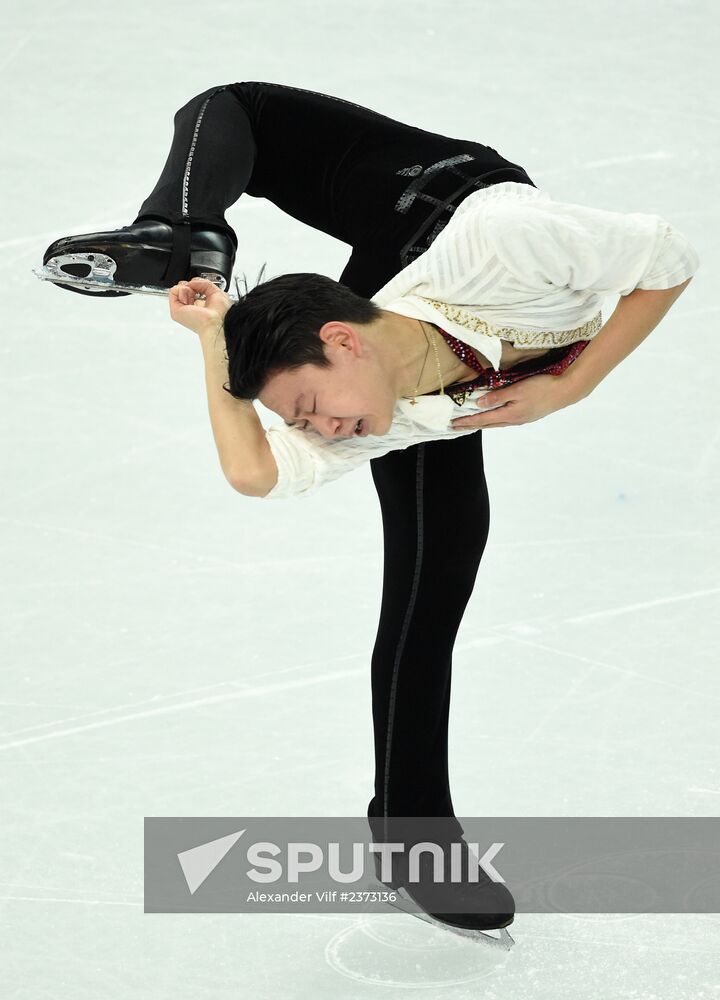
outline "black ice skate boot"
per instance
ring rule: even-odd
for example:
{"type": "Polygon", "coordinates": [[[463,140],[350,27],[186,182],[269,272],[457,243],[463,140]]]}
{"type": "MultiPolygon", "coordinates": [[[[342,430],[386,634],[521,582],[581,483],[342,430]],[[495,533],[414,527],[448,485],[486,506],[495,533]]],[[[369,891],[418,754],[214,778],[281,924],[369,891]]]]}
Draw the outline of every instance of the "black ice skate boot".
{"type": "MultiPolygon", "coordinates": [[[[434,881],[433,856],[424,852],[419,857],[418,878],[410,878],[409,850],[396,854],[392,860],[390,877],[383,880],[380,853],[376,854],[374,860],[376,877],[381,884],[399,891],[398,900],[392,905],[437,926],[474,940],[509,950],[514,942],[506,929],[514,920],[515,904],[513,896],[504,883],[493,881],[470,852],[464,837],[453,836],[452,841],[460,843],[458,881],[453,881],[452,875],[450,842],[431,832],[427,839],[443,848],[442,879],[438,882],[434,881]],[[501,936],[495,937],[487,934],[487,930],[499,930],[501,936]]],[[[408,844],[408,838],[394,833],[392,839],[398,842],[408,844]]]]}
{"type": "Polygon", "coordinates": [[[229,288],[236,254],[237,242],[232,229],[226,231],[199,223],[169,223],[157,218],[147,217],[116,230],[63,237],[53,242],[43,254],[43,272],[36,272],[38,276],[79,294],[114,296],[127,295],[148,286],[157,291],[170,288],[180,281],[198,277],[207,278],[225,292],[229,288]]]}

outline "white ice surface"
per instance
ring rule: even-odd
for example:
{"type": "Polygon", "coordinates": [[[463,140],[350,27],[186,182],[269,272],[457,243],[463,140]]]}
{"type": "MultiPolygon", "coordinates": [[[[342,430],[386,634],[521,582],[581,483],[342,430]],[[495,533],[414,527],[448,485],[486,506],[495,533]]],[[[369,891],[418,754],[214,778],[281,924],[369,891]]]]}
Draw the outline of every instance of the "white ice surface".
{"type": "MultiPolygon", "coordinates": [[[[268,80],[333,94],[427,129],[480,140],[525,166],[536,183],[558,197],[612,210],[657,212],[679,226],[700,250],[702,270],[656,330],[587,400],[534,423],[484,434],[492,513],[491,537],[455,647],[450,738],[452,791],[459,815],[718,816],[720,805],[718,597],[720,411],[717,284],[719,211],[717,10],[710,2],[553,3],[267,2],[75,4],[3,3],[0,277],[4,285],[0,380],[3,412],[1,762],[0,983],[7,1000],[136,1000],[417,997],[470,998],[695,998],[720,995],[720,916],[519,916],[511,929],[518,945],[499,959],[408,917],[145,915],[142,909],[143,816],[362,815],[373,788],[369,668],[380,603],[383,539],[377,498],[367,466],[300,503],[268,504],[233,493],[220,472],[208,419],[200,350],[194,336],[170,321],[164,300],[140,296],[100,302],[40,282],[30,273],[53,238],[131,222],[166,160],[174,112],[197,92],[231,80],[268,80]]],[[[289,218],[269,203],[244,198],[227,215],[241,237],[236,272],[316,270],[338,278],[350,248],[289,218]]]]}

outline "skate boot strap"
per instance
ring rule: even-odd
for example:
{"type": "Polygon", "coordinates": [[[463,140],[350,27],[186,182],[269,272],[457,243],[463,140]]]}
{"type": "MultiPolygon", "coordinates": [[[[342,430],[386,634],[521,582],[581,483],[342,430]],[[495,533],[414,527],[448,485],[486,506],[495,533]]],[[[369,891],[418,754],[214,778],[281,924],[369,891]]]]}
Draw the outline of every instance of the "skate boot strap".
{"type": "Polygon", "coordinates": [[[163,280],[167,287],[171,287],[179,282],[188,278],[190,264],[191,226],[189,222],[172,223],[172,251],[163,280]]]}

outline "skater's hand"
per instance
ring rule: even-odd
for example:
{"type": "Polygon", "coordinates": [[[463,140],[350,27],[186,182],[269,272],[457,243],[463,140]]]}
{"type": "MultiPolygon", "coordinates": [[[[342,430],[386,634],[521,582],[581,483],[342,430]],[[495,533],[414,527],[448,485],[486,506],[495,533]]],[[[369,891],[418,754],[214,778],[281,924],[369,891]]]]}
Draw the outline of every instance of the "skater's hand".
{"type": "Polygon", "coordinates": [[[189,281],[182,281],[169,289],[169,305],[171,318],[175,321],[199,335],[211,330],[217,330],[221,324],[222,320],[234,301],[228,295],[207,279],[194,278],[189,281]],[[201,294],[205,298],[196,298],[201,294]]]}
{"type": "Polygon", "coordinates": [[[489,391],[474,402],[480,413],[465,415],[451,420],[451,428],[460,430],[512,426],[537,420],[576,401],[562,375],[542,374],[531,376],[505,387],[489,391]],[[494,407],[490,412],[486,412],[490,407],[494,407]]]}

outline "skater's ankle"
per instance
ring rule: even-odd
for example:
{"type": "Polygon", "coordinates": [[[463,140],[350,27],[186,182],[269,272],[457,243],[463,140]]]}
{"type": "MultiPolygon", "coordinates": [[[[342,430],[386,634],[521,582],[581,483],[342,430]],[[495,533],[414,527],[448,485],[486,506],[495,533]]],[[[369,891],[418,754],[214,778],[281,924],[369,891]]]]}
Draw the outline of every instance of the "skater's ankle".
{"type": "Polygon", "coordinates": [[[142,222],[149,221],[157,221],[172,226],[172,221],[166,217],[164,217],[157,215],[141,215],[134,219],[131,225],[135,225],[142,222]]]}

